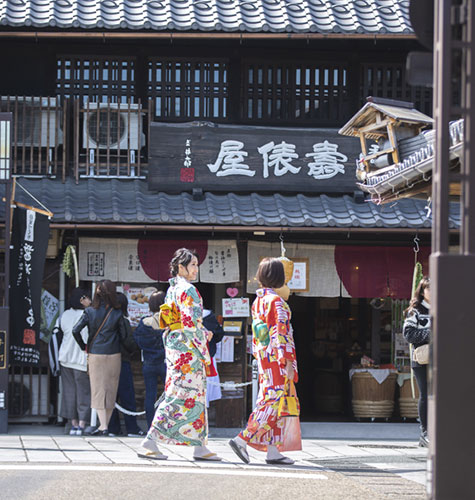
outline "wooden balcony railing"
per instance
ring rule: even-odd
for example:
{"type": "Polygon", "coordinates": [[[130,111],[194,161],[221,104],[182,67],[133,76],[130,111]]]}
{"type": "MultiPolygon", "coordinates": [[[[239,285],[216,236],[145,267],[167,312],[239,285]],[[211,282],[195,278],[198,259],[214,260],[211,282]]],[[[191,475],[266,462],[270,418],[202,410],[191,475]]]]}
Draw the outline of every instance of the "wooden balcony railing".
{"type": "Polygon", "coordinates": [[[0,112],[11,112],[13,116],[12,143],[12,175],[35,176],[60,176],[64,181],[66,174],[66,113],[67,106],[61,104],[59,99],[55,97],[9,96],[0,96],[0,112]]]}
{"type": "Polygon", "coordinates": [[[74,144],[73,148],[74,166],[74,173],[76,180],[86,177],[93,178],[109,177],[130,178],[142,177],[147,167],[148,150],[147,137],[151,103],[144,108],[140,100],[136,104],[129,101],[125,103],[108,103],[86,102],[85,106],[79,100],[75,100],[73,115],[74,144]]]}

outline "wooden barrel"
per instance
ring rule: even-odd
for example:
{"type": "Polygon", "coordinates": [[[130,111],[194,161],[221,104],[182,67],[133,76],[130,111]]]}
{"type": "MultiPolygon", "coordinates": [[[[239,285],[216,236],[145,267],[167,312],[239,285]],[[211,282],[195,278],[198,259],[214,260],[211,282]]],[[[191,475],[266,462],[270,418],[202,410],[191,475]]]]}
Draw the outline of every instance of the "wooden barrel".
{"type": "Polygon", "coordinates": [[[386,379],[380,384],[377,381],[369,372],[355,372],[352,378],[352,391],[353,395],[352,404],[354,416],[358,418],[387,418],[391,417],[394,409],[394,399],[397,373],[390,373],[386,379]]]}
{"type": "Polygon", "coordinates": [[[406,378],[400,388],[399,397],[400,416],[404,418],[418,418],[418,406],[419,390],[416,382],[414,379],[414,390],[415,398],[412,397],[411,380],[406,378]]]}

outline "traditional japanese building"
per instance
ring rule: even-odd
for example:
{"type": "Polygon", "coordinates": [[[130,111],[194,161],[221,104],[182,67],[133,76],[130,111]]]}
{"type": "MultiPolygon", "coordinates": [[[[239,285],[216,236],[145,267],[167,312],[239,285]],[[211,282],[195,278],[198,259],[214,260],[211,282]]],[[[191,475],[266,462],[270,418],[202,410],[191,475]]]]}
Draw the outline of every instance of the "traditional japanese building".
{"type": "MultiPolygon", "coordinates": [[[[177,246],[193,246],[202,258],[199,288],[208,307],[225,316],[221,300],[240,297],[252,300],[257,285],[253,279],[260,257],[280,254],[282,241],[288,256],[298,264],[290,300],[301,374],[299,389],[304,419],[314,419],[336,414],[350,417],[347,368],[364,353],[385,364],[393,360],[393,305],[408,297],[414,260],[413,239],[417,235],[427,258],[431,220],[423,200],[405,200],[379,207],[367,202],[355,183],[355,163],[361,151],[357,140],[337,133],[371,96],[411,101],[419,112],[431,115],[432,90],[408,86],[404,77],[407,52],[420,48],[409,23],[408,2],[400,0],[360,1],[259,0],[71,1],[4,1],[0,7],[0,62],[4,70],[0,81],[0,112],[13,112],[13,172],[17,181],[16,200],[32,205],[28,192],[53,212],[50,254],[45,271],[44,287],[57,298],[66,295],[69,281],[58,277],[65,245],[74,244],[78,250],[81,283],[86,287],[105,277],[122,285],[139,314],[145,287],[166,288],[166,265],[177,246]]],[[[222,380],[240,383],[250,380],[246,342],[249,332],[244,309],[242,327],[227,344],[218,367],[222,380]]],[[[240,426],[247,414],[249,390],[229,387],[215,405],[217,425],[240,426]]],[[[44,414],[17,404],[10,418],[52,418],[49,403],[44,414]]],[[[29,369],[33,377],[49,376],[47,357],[43,355],[39,366],[29,369]]],[[[27,373],[11,366],[12,378],[27,373]]],[[[458,212],[454,210],[453,229],[459,226],[458,212]]],[[[143,395],[137,378],[139,405],[143,395]]]]}

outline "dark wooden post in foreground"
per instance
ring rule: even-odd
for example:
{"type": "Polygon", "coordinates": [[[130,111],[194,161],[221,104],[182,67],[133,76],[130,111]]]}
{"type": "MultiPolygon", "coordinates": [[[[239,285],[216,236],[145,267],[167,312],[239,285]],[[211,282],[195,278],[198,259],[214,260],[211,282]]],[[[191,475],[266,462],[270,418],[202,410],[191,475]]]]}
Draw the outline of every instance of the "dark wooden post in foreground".
{"type": "Polygon", "coordinates": [[[432,253],[430,262],[433,327],[432,374],[429,387],[429,436],[430,440],[429,483],[429,497],[436,500],[473,500],[475,496],[475,364],[474,360],[475,346],[475,160],[475,125],[473,104],[475,97],[474,0],[435,0],[434,113],[436,132],[436,158],[433,180],[433,216],[432,253]],[[460,246],[457,253],[449,253],[449,187],[453,182],[461,182],[461,215],[460,246]],[[464,117],[464,150],[460,176],[449,172],[449,150],[451,141],[448,124],[451,118],[464,117]]]}

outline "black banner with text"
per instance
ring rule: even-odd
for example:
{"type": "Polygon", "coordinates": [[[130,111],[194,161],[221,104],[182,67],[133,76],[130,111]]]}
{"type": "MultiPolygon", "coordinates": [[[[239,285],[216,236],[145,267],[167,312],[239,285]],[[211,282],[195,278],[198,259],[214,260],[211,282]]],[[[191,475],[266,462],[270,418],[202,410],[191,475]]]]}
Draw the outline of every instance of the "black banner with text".
{"type": "Polygon", "coordinates": [[[48,217],[31,210],[15,208],[13,216],[10,265],[10,360],[11,364],[30,365],[36,365],[40,362],[39,334],[41,319],[41,294],[43,274],[49,235],[49,222],[48,217]]]}

